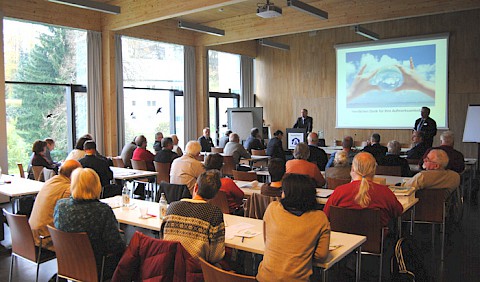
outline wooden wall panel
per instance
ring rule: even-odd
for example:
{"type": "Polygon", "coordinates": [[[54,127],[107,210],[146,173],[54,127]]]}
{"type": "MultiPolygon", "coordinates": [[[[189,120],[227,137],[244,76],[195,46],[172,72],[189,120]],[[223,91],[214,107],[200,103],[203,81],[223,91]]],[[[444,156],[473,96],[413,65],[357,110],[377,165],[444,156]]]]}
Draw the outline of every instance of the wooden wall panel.
{"type": "MultiPolygon", "coordinates": [[[[280,37],[272,39],[290,45],[291,49],[287,52],[266,47],[259,47],[256,62],[256,89],[257,105],[264,107],[264,120],[272,126],[272,130],[281,129],[292,126],[301,109],[306,107],[314,120],[314,130],[323,130],[327,144],[346,135],[351,135],[357,140],[365,140],[374,132],[380,132],[383,142],[395,139],[402,143],[410,143],[411,130],[382,130],[336,129],[336,109],[335,105],[336,89],[336,62],[334,45],[367,40],[353,33],[348,27],[340,28],[280,37]]],[[[461,143],[463,133],[467,104],[480,102],[480,56],[480,38],[476,27],[480,25],[480,9],[469,11],[368,24],[365,27],[379,34],[383,39],[449,32],[449,128],[456,133],[456,148],[462,151],[467,156],[476,157],[477,145],[461,143]]],[[[433,145],[439,145],[439,132],[433,145]]]]}

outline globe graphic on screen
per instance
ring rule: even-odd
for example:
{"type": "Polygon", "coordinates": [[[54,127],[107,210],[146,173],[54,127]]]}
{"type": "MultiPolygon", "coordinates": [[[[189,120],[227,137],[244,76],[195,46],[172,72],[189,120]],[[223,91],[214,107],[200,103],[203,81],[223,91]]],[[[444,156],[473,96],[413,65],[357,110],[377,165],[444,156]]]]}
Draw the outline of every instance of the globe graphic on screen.
{"type": "Polygon", "coordinates": [[[400,70],[395,66],[389,66],[385,67],[382,67],[377,73],[373,79],[372,78],[371,84],[379,86],[380,89],[386,91],[392,91],[399,87],[403,84],[404,80],[403,76],[400,70]]]}

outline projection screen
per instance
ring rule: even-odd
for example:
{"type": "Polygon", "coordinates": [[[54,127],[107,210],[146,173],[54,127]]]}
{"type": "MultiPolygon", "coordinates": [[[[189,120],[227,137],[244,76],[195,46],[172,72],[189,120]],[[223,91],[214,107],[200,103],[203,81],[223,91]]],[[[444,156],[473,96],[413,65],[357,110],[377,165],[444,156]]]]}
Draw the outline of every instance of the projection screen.
{"type": "Polygon", "coordinates": [[[447,109],[448,71],[448,34],[436,34],[438,35],[383,40],[349,44],[336,45],[337,73],[337,89],[336,128],[390,129],[408,129],[413,128],[415,120],[420,117],[420,110],[422,106],[430,107],[431,111],[430,115],[437,123],[438,129],[446,129],[448,125],[447,109]]]}

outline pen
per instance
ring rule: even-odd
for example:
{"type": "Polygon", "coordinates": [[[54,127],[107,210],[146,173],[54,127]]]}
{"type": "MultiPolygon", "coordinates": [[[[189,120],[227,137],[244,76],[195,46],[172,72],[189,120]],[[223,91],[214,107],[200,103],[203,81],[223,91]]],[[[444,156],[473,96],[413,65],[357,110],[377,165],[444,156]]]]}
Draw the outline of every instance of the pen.
{"type": "Polygon", "coordinates": [[[242,236],[242,239],[241,241],[243,244],[245,237],[242,236]]]}

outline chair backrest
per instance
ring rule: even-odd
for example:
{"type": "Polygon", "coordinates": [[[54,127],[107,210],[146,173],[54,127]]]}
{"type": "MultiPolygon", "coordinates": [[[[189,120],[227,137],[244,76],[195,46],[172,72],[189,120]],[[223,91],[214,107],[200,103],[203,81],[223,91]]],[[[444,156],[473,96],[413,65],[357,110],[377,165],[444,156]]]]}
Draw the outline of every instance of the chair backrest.
{"type": "Polygon", "coordinates": [[[203,272],[203,277],[206,282],[217,282],[221,281],[238,282],[247,282],[256,281],[256,278],[253,276],[249,276],[238,274],[232,272],[226,271],[211,264],[203,259],[199,257],[199,261],[203,272]]]}
{"type": "Polygon", "coordinates": [[[20,176],[21,178],[25,178],[25,172],[23,166],[23,164],[21,163],[17,163],[18,168],[19,170],[20,176]]]}
{"type": "Polygon", "coordinates": [[[351,182],[351,180],[350,179],[346,179],[334,178],[327,177],[326,180],[327,184],[327,188],[330,189],[334,190],[337,187],[351,182]]]}
{"type": "Polygon", "coordinates": [[[5,215],[10,229],[12,244],[12,253],[25,258],[31,261],[36,262],[37,257],[33,235],[26,215],[18,215],[10,213],[3,208],[3,212],[5,215]]]}
{"type": "Polygon", "coordinates": [[[132,167],[134,169],[138,170],[142,170],[146,171],[148,170],[146,164],[147,163],[143,160],[135,160],[131,159],[132,167]]]}
{"type": "Polygon", "coordinates": [[[45,167],[41,166],[32,166],[33,173],[34,175],[34,179],[38,181],[43,181],[43,168],[45,167]]]}
{"type": "Polygon", "coordinates": [[[236,166],[233,159],[233,156],[225,156],[223,157],[223,161],[222,174],[225,175],[232,176],[233,174],[233,170],[235,170],[236,166]]]}
{"type": "Polygon", "coordinates": [[[161,182],[163,183],[160,183],[158,193],[157,193],[155,201],[159,202],[161,195],[161,193],[164,193],[168,203],[169,205],[171,202],[178,201],[183,198],[192,198],[192,196],[186,185],[173,184],[165,182],[161,182]]]}
{"type": "Polygon", "coordinates": [[[98,281],[96,262],[89,238],[86,232],[74,233],[61,231],[49,225],[48,224],[48,229],[51,235],[54,246],[56,251],[58,272],[58,276],[79,281],[98,281]]]}
{"type": "Polygon", "coordinates": [[[245,209],[245,215],[243,216],[258,219],[263,219],[264,214],[269,204],[274,201],[278,201],[282,198],[278,197],[273,197],[267,196],[257,193],[253,193],[247,201],[245,209]]]}
{"type": "Polygon", "coordinates": [[[401,166],[383,166],[379,165],[376,169],[376,175],[382,175],[397,176],[401,176],[401,166]]]}
{"type": "Polygon", "coordinates": [[[225,148],[216,147],[212,147],[211,150],[212,153],[223,153],[224,149],[225,148]]]}
{"type": "Polygon", "coordinates": [[[333,206],[330,209],[329,219],[330,219],[331,230],[341,232],[366,236],[367,238],[366,242],[362,245],[362,251],[378,254],[382,253],[382,226],[380,216],[380,210],[376,209],[359,209],[361,210],[350,209],[333,206]]]}
{"type": "Polygon", "coordinates": [[[253,149],[251,150],[252,154],[253,155],[262,156],[266,156],[266,151],[265,149],[261,150],[253,149]]]}
{"type": "Polygon", "coordinates": [[[407,158],[408,165],[409,164],[418,164],[420,161],[420,159],[409,159],[407,158]]]}
{"type": "Polygon", "coordinates": [[[415,206],[415,220],[418,221],[441,223],[443,222],[444,218],[445,194],[446,196],[447,189],[422,189],[415,192],[415,197],[419,199],[419,202],[415,206]]]}
{"type": "Polygon", "coordinates": [[[229,207],[226,195],[224,191],[218,191],[218,192],[214,198],[209,200],[208,203],[209,203],[218,207],[221,209],[222,213],[228,214],[230,210],[229,211],[229,207]]]}
{"type": "Polygon", "coordinates": [[[114,157],[112,158],[113,166],[116,167],[125,168],[125,165],[121,157],[122,156],[116,156],[118,157],[114,157]]]}
{"type": "Polygon", "coordinates": [[[43,169],[44,182],[45,181],[46,181],[55,176],[56,174],[54,170],[46,168],[45,166],[43,169]]]}
{"type": "Polygon", "coordinates": [[[233,173],[233,177],[235,180],[246,181],[252,181],[257,180],[257,176],[256,172],[248,172],[233,170],[232,173],[233,173]]]}
{"type": "Polygon", "coordinates": [[[169,183],[170,181],[170,173],[171,163],[161,163],[154,161],[155,170],[158,174],[157,177],[157,183],[165,182],[169,183]]]}

